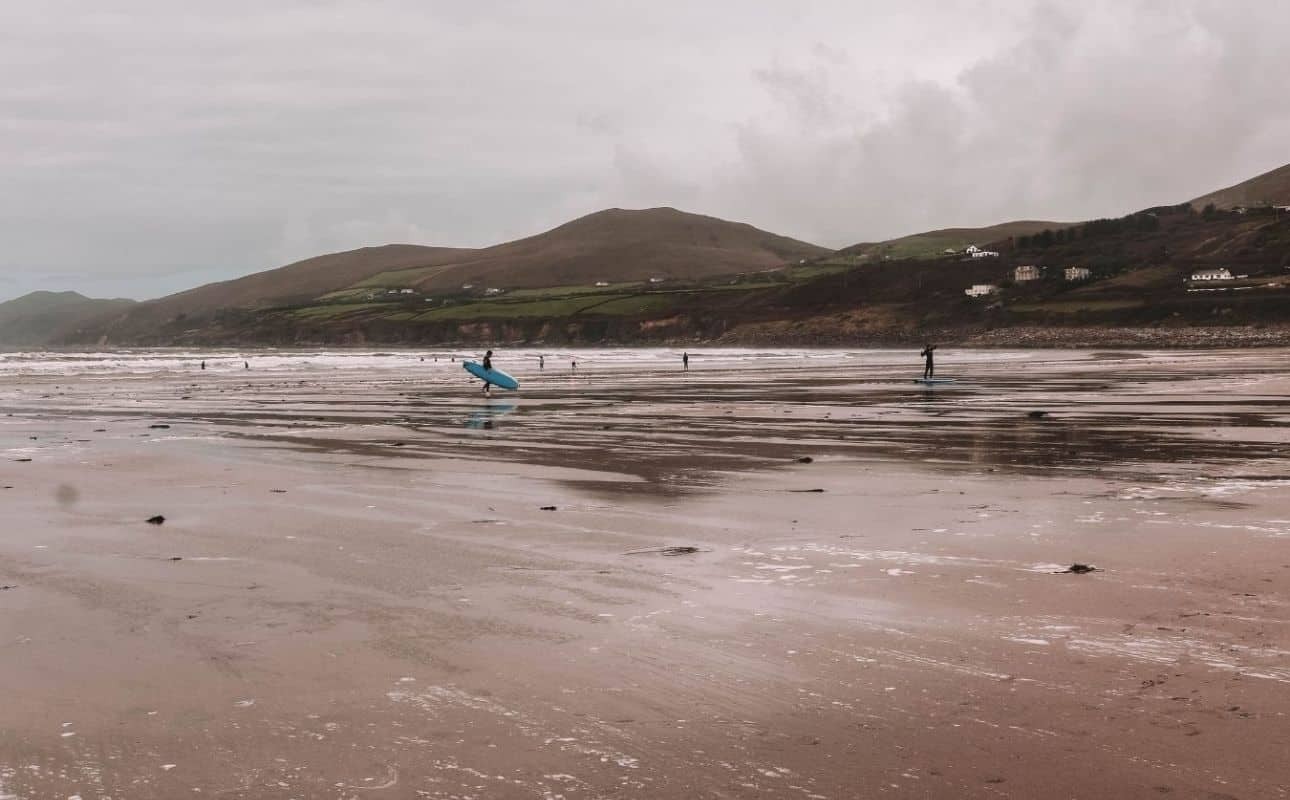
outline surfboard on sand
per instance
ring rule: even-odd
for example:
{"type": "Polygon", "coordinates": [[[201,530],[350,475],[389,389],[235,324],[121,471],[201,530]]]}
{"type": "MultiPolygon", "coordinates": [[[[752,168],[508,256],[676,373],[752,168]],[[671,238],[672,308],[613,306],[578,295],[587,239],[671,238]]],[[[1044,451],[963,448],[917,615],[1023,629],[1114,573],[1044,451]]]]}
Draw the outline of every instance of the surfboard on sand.
{"type": "Polygon", "coordinates": [[[926,385],[942,384],[955,382],[955,379],[947,378],[914,378],[913,382],[926,385]]]}
{"type": "Polygon", "coordinates": [[[472,361],[464,361],[463,368],[472,375],[500,388],[516,391],[519,387],[519,383],[514,377],[503,371],[496,369],[486,369],[479,363],[472,361]]]}

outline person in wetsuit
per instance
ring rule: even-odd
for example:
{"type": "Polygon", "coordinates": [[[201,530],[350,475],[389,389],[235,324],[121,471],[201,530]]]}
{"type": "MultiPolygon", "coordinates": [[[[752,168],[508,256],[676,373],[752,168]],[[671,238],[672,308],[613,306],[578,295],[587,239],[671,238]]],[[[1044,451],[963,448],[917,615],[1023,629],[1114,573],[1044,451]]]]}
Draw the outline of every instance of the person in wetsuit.
{"type": "MultiPolygon", "coordinates": [[[[493,354],[492,350],[487,350],[482,360],[482,365],[485,370],[492,370],[491,358],[493,354]]],[[[485,379],[483,389],[483,393],[486,395],[490,395],[491,384],[485,379]]]]}
{"type": "Polygon", "coordinates": [[[925,358],[925,368],[923,378],[925,380],[931,379],[934,374],[934,359],[933,354],[936,347],[928,343],[920,354],[920,356],[925,358]]]}
{"type": "Polygon", "coordinates": [[[684,352],[682,360],[683,364],[683,370],[688,372],[688,367],[689,359],[688,352],[684,352]]]}

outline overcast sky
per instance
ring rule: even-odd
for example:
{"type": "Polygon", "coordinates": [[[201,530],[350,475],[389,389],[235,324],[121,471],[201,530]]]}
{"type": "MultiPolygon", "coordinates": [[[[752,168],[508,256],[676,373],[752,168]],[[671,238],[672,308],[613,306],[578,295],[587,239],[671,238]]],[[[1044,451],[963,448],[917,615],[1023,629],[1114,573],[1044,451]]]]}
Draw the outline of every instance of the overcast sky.
{"type": "Polygon", "coordinates": [[[340,249],[392,242],[480,246],[528,235],[600,208],[670,206],[744,222],[825,245],[840,246],[939,227],[987,224],[1014,218],[1081,219],[1182,200],[1290,162],[1290,2],[930,0],[926,2],[687,0],[540,2],[493,0],[225,0],[215,3],[175,0],[0,0],[0,300],[38,288],[146,298],[340,249]]]}

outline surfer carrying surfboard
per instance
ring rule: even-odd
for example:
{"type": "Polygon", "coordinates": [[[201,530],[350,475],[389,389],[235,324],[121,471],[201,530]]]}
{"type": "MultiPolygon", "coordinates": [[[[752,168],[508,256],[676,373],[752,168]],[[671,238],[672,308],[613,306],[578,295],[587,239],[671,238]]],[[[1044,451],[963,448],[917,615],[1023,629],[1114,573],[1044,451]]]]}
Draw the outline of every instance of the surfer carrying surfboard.
{"type": "MultiPolygon", "coordinates": [[[[491,358],[494,352],[490,350],[487,350],[482,360],[482,365],[485,371],[491,371],[492,369],[491,358]]],[[[486,395],[490,395],[491,383],[485,378],[482,392],[486,395]]]]}
{"type": "Polygon", "coordinates": [[[925,358],[924,380],[932,379],[934,372],[934,365],[933,354],[936,347],[929,343],[925,347],[921,353],[920,351],[920,356],[925,358]]]}
{"type": "Polygon", "coordinates": [[[482,359],[482,363],[468,360],[462,362],[464,368],[468,373],[484,382],[483,392],[485,396],[491,396],[491,388],[495,386],[505,390],[518,390],[519,382],[512,376],[501,370],[494,368],[492,364],[492,351],[488,350],[482,359]]]}

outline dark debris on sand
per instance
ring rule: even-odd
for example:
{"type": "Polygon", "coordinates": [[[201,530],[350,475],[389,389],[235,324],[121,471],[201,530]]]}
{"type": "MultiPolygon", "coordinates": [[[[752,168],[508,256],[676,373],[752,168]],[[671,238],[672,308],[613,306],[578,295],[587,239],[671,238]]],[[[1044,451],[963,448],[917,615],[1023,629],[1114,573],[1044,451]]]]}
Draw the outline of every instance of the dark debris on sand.
{"type": "Polygon", "coordinates": [[[1074,563],[1065,570],[1055,571],[1054,574],[1085,574],[1102,570],[1094,566],[1080,563],[1074,563]]]}
{"type": "Polygon", "coordinates": [[[700,548],[693,546],[667,546],[663,547],[645,548],[625,552],[624,555],[647,554],[657,554],[665,556],[676,556],[693,554],[701,552],[700,548]]]}
{"type": "Polygon", "coordinates": [[[145,521],[149,524],[156,525],[161,525],[165,522],[166,518],[162,515],[156,515],[149,518],[145,521]]]}

